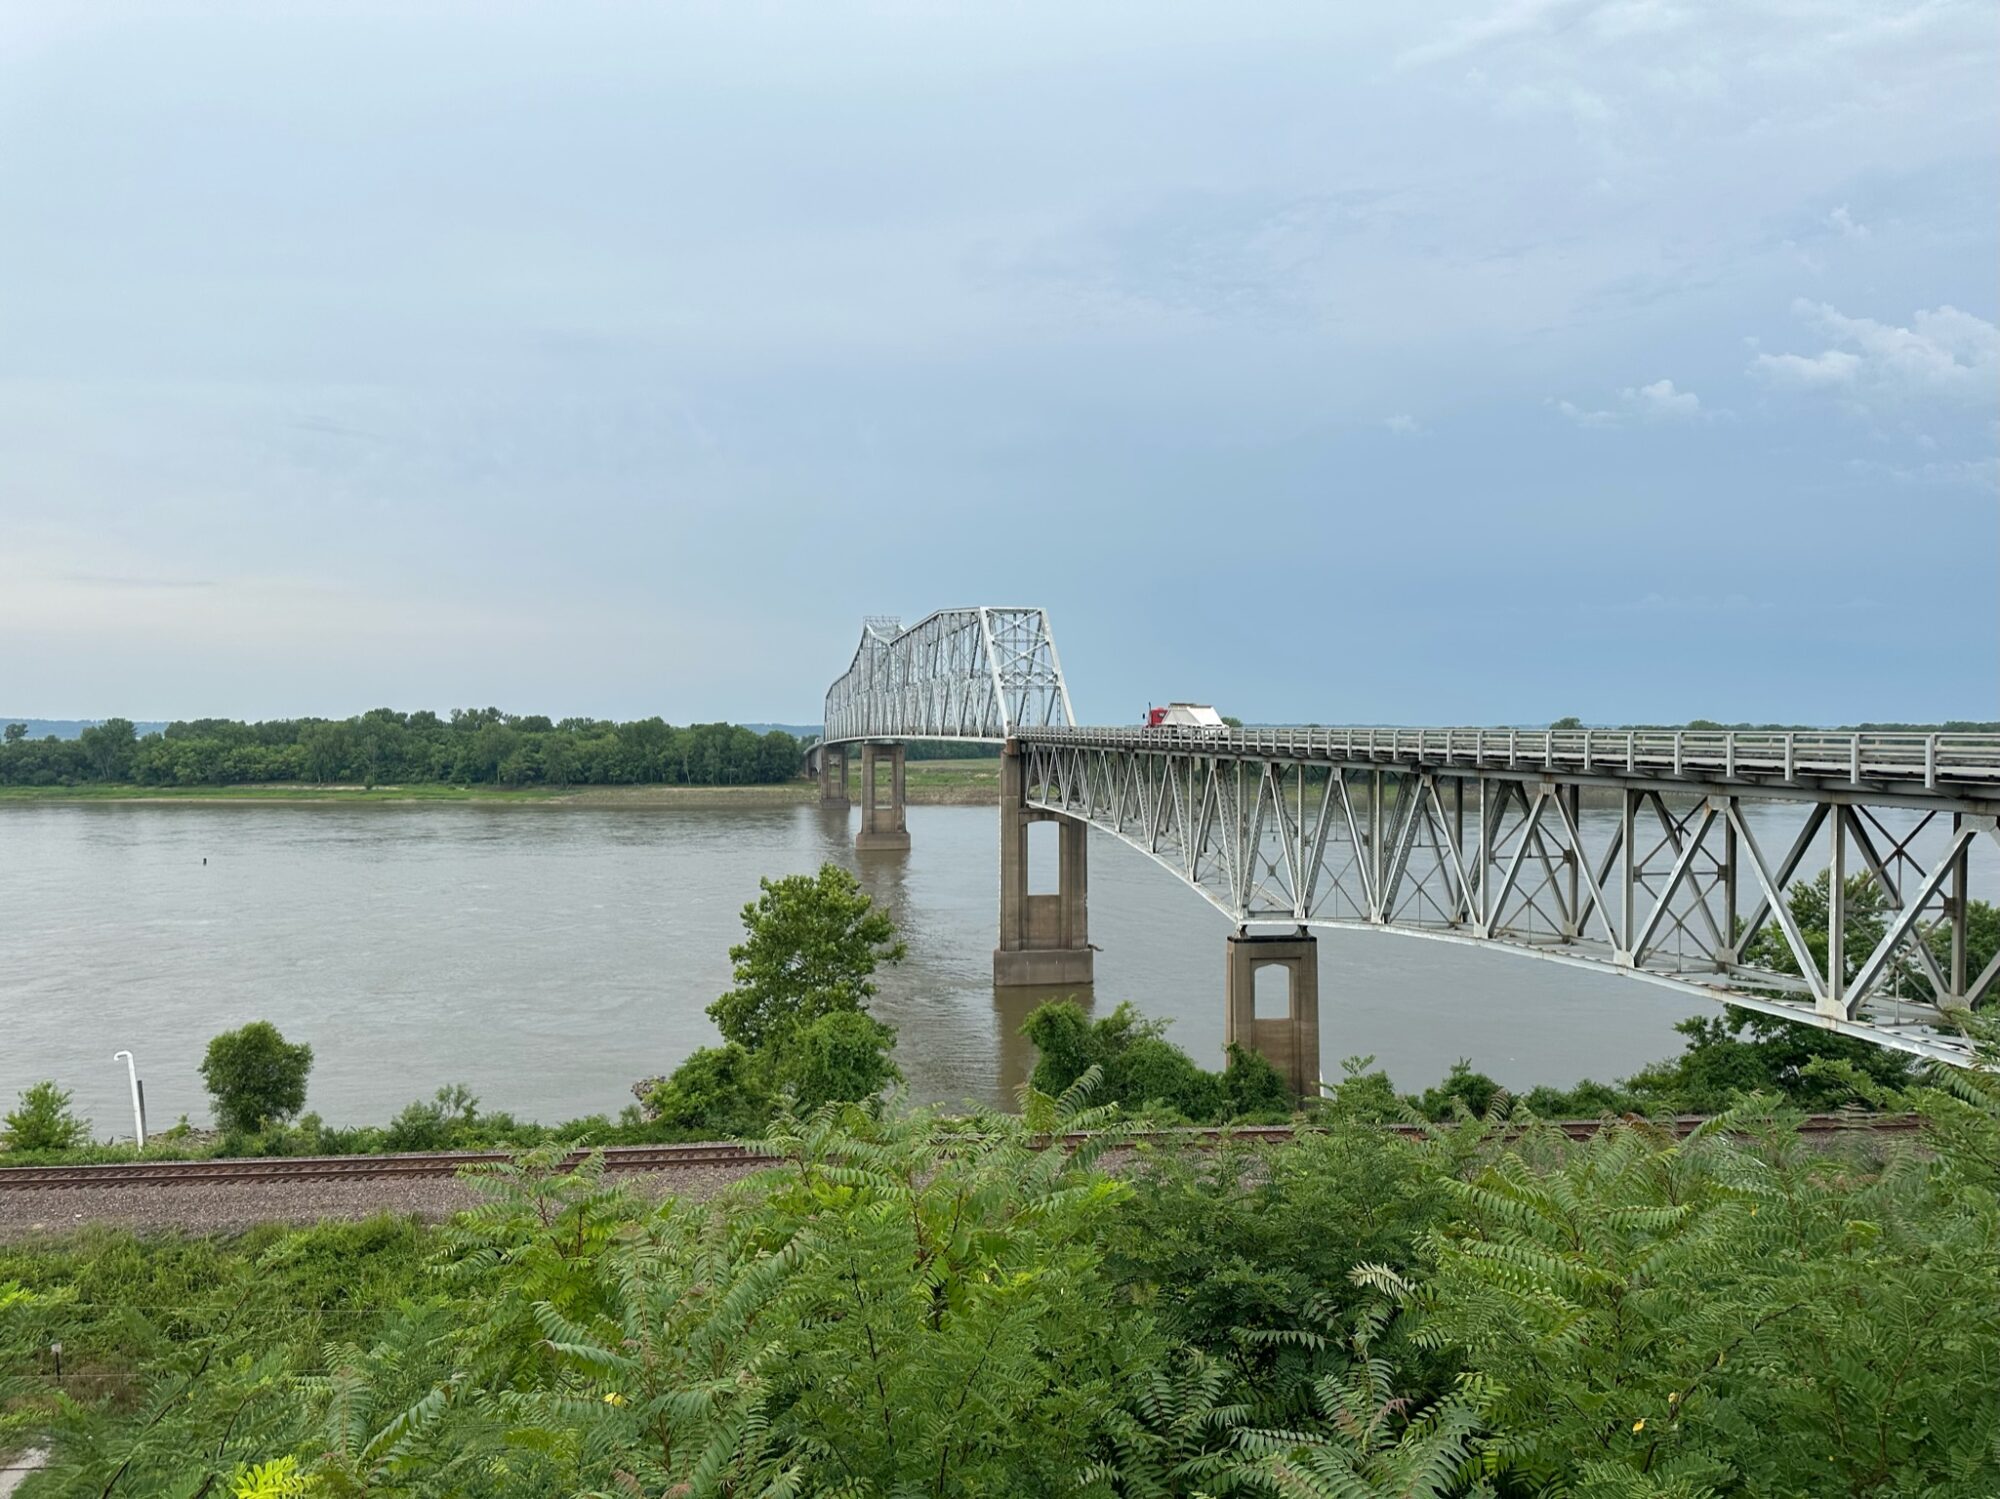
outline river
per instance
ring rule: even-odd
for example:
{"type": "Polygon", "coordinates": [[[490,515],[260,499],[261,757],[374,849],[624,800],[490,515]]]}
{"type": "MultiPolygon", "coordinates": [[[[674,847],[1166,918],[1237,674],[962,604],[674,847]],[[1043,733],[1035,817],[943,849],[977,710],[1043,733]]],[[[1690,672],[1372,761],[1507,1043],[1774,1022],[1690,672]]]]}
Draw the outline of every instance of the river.
{"type": "MultiPolygon", "coordinates": [[[[847,815],[801,805],[737,808],[467,804],[258,805],[125,803],[0,806],[0,1107],[41,1077],[70,1088],[101,1134],[130,1130],[121,1047],[137,1053],[155,1128],[207,1109],[196,1066],[209,1036],[261,1017],[316,1049],[309,1105],[333,1123],[378,1121],[449,1082],[466,1082],[488,1107],[546,1121],[623,1107],[634,1079],[664,1072],[715,1035],[703,1009],[729,982],[728,949],[760,876],[808,871],[829,860],[855,868],[907,937],[909,961],[884,973],[875,1012],[899,1028],[897,1060],[922,1100],[1005,1102],[1033,1059],[1017,1031],[1035,1000],[990,986],[998,882],[992,807],[911,807],[909,854],[856,856],[847,815]]],[[[1326,1071],[1348,1055],[1373,1054],[1404,1089],[1431,1084],[1460,1056],[1512,1086],[1617,1076],[1680,1047],[1672,1025],[1705,1006],[1656,987],[1498,952],[1359,931],[1321,934],[1322,1025],[1326,1071]]],[[[1090,923],[1098,954],[1095,1011],[1128,998],[1206,1065],[1219,1061],[1225,920],[1136,851],[1093,834],[1090,923]]]]}

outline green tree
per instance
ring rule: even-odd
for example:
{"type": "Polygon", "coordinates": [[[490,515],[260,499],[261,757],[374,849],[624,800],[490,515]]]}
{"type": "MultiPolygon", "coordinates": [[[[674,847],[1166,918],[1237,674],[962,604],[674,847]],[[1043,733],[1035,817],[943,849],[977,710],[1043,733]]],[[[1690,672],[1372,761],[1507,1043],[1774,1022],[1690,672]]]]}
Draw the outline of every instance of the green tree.
{"type": "Polygon", "coordinates": [[[288,1043],[276,1027],[266,1021],[254,1021],[237,1030],[216,1036],[209,1044],[200,1071],[213,1101],[217,1120],[225,1129],[253,1132],[296,1115],[304,1105],[314,1051],[308,1043],[288,1043]]]}
{"type": "Polygon", "coordinates": [[[747,1049],[734,1042],[693,1052],[647,1099],[657,1120],[677,1131],[722,1138],[751,1138],[761,1135],[772,1117],[773,1103],[763,1072],[747,1049]]]}
{"type": "Polygon", "coordinates": [[[1443,1121],[1456,1117],[1460,1104],[1474,1117],[1485,1117],[1506,1092],[1496,1080],[1472,1069],[1469,1059],[1460,1058],[1451,1068],[1445,1078],[1412,1101],[1417,1110],[1430,1120],[1443,1121]]]}
{"type": "Polygon", "coordinates": [[[120,781],[128,777],[136,749],[136,732],[131,721],[121,718],[113,718],[83,730],[79,736],[80,747],[97,779],[103,781],[120,781]]]}
{"type": "Polygon", "coordinates": [[[822,1015],[792,1035],[777,1052],[770,1070],[778,1089],[792,1093],[796,1111],[809,1112],[829,1103],[852,1102],[872,1104],[888,1085],[901,1080],[900,1071],[887,1055],[895,1042],[894,1030],[862,1012],[839,1011],[822,1015]]]}
{"type": "Polygon", "coordinates": [[[26,738],[28,731],[25,723],[17,722],[11,722],[6,725],[4,731],[4,742],[10,744],[16,743],[26,738]]]}
{"type": "Polygon", "coordinates": [[[760,896],[740,913],[747,939],[730,949],[735,986],[707,1008],[725,1039],[752,1051],[782,1042],[824,1014],[861,1011],[877,989],[869,978],[882,963],[900,962],[907,952],[888,916],[873,905],[851,873],[828,863],[817,874],[760,880],[760,896]]]}
{"type": "MultiPolygon", "coordinates": [[[[1747,1093],[1777,1094],[1803,1109],[1826,1111],[1851,1103],[1857,1095],[1845,1072],[1813,1065],[1827,1060],[1846,1064],[1881,1087],[1896,1089],[1908,1086],[1916,1075],[1914,1060],[1902,1053],[1761,1012],[1731,1009],[1721,1016],[1691,1016],[1675,1026],[1690,1041],[1680,1056],[1643,1069],[1624,1081],[1623,1088],[1635,1106],[1647,1112],[1716,1113],[1734,1106],[1747,1093]]],[[[1557,1117],[1538,1108],[1543,1117],[1557,1117]]]]}
{"type": "Polygon", "coordinates": [[[1073,1000],[1045,1002],[1030,1015],[1022,1031],[1037,1048],[1038,1060],[1030,1079],[1034,1090],[1054,1097],[1067,1091],[1094,1067],[1098,1072],[1092,1100],[1132,1108],[1165,1108],[1196,1122],[1219,1122],[1251,1116],[1281,1116],[1290,1113],[1293,1102],[1283,1080],[1263,1057],[1232,1045],[1223,1072],[1203,1070],[1182,1050],[1164,1039],[1165,1023],[1144,1018],[1126,1001],[1094,1023],[1073,1000]]]}
{"type": "Polygon", "coordinates": [[[5,1115],[0,1138],[9,1149],[20,1151],[57,1151],[69,1149],[84,1142],[88,1133],[88,1123],[76,1117],[71,1108],[73,1094],[51,1081],[42,1081],[32,1085],[20,1094],[17,1108],[5,1115]]]}

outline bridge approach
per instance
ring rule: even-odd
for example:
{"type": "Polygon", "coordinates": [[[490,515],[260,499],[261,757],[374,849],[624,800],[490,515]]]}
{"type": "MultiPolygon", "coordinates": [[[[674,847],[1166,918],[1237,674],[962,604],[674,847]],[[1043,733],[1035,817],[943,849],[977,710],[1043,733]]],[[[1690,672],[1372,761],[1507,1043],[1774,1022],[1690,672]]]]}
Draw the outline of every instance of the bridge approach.
{"type": "Polygon", "coordinates": [[[1995,992],[2000,953],[1976,968],[1978,899],[2000,900],[2000,751],[1998,735],[1485,728],[1265,728],[1224,730],[1077,726],[1045,610],[989,607],[941,611],[906,629],[894,620],[870,619],[849,669],[827,693],[825,738],[807,751],[826,805],[848,805],[848,753],[862,755],[860,849],[908,848],[903,762],[911,741],[1001,744],[999,931],[993,970],[996,986],[1090,985],[1094,963],[1088,932],[1088,830],[1135,847],[1226,916],[1225,1037],[1266,1054],[1302,1095],[1319,1084],[1317,930],[1359,930],[1462,943],[1583,966],[1962,1065],[1973,1057],[1958,1018],[1995,992]],[[1057,891],[1028,891],[1027,830],[1042,820],[1059,824],[1057,891]],[[1289,977],[1285,1014],[1257,1014],[1255,972],[1272,965],[1289,977]]]}

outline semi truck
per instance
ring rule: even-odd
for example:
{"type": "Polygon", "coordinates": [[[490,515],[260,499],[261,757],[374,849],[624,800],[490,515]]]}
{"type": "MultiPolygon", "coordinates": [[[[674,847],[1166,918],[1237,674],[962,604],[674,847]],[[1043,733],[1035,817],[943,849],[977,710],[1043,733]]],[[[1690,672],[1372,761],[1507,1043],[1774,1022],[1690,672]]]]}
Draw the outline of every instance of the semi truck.
{"type": "Polygon", "coordinates": [[[1148,728],[1181,728],[1226,732],[1227,727],[1218,713],[1210,705],[1185,702],[1173,702],[1163,707],[1148,706],[1142,726],[1148,728]]]}

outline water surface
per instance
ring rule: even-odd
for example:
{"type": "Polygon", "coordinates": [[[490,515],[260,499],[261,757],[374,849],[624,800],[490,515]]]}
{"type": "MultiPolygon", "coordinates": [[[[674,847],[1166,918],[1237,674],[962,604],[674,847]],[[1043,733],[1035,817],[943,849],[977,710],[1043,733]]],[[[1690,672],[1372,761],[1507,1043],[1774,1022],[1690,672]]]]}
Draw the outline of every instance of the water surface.
{"type": "MultiPolygon", "coordinates": [[[[577,807],[507,804],[297,806],[131,803],[0,806],[0,1101],[39,1078],[56,1077],[104,1132],[130,1129],[119,1047],[138,1054],[155,1125],[206,1110],[196,1065],[210,1035],[260,1017],[316,1047],[310,1106],[335,1123],[381,1119],[446,1082],[466,1081],[488,1106],[549,1120],[622,1107],[636,1078],[664,1072],[715,1035],[703,1009],[730,982],[727,952],[760,876],[810,871],[829,859],[854,869],[907,935],[909,962],[884,974],[876,1011],[899,1028],[898,1060],[920,1098],[1005,1101],[1032,1059],[1017,1029],[1036,997],[995,992],[990,983],[997,900],[995,809],[914,806],[908,855],[855,855],[849,815],[812,808],[577,807]]],[[[1619,1075],[1680,1046],[1672,1024],[1704,1006],[1655,987],[1512,955],[1373,932],[1321,934],[1322,1026],[1327,1071],[1346,1055],[1372,1052],[1404,1088],[1428,1085],[1461,1055],[1513,1086],[1619,1075]]],[[[1092,835],[1090,924],[1098,953],[1097,1011],[1129,998],[1205,1064],[1219,1059],[1226,921],[1150,861],[1103,835],[1092,835]]]]}

